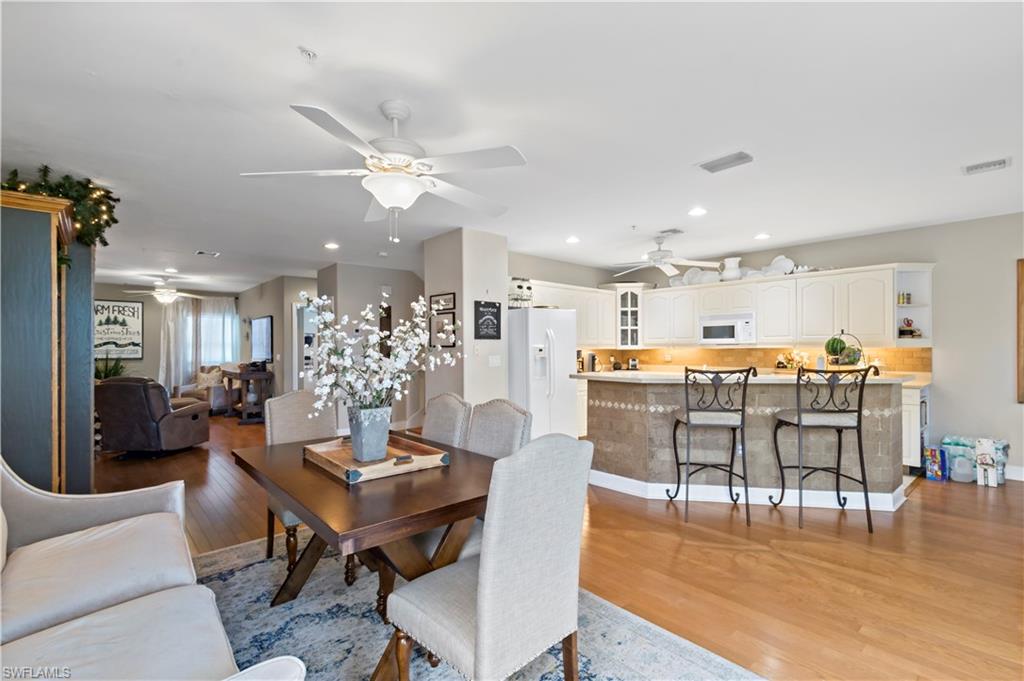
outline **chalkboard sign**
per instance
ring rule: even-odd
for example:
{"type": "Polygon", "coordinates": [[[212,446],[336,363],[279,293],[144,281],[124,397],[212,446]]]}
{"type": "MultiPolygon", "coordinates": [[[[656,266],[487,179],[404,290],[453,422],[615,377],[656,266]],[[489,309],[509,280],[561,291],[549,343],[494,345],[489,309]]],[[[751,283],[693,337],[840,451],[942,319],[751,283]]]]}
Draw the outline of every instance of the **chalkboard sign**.
{"type": "Polygon", "coordinates": [[[501,302],[474,301],[474,339],[499,340],[501,336],[501,302]]]}

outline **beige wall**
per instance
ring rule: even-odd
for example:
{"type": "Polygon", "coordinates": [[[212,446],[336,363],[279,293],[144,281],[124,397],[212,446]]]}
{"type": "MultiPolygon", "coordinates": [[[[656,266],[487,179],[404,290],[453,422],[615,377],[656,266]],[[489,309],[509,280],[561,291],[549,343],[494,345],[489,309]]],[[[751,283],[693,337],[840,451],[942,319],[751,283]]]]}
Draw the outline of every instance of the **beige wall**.
{"type": "Polygon", "coordinates": [[[508,396],[507,312],[509,261],[506,237],[476,230],[457,229],[424,241],[425,289],[427,295],[455,292],[458,318],[464,324],[461,333],[463,360],[455,367],[442,367],[426,375],[426,399],[445,392],[454,392],[473,404],[508,396]],[[501,302],[501,340],[477,340],[473,338],[474,304],[476,300],[501,302]]]}
{"type": "MultiPolygon", "coordinates": [[[[454,230],[424,241],[424,291],[429,301],[429,296],[451,292],[455,292],[460,304],[462,296],[462,241],[460,231],[454,230]]],[[[442,393],[451,392],[459,395],[463,395],[464,365],[460,363],[453,367],[446,367],[427,374],[425,384],[425,396],[427,400],[442,393]]]]}
{"type": "MultiPolygon", "coordinates": [[[[96,283],[94,287],[94,300],[141,301],[143,305],[143,358],[139,360],[123,360],[128,375],[152,378],[156,380],[158,376],[160,356],[160,331],[163,305],[149,295],[141,296],[133,296],[122,293],[126,289],[142,289],[140,285],[114,284],[104,284],[96,283]]],[[[96,360],[101,360],[103,355],[97,354],[96,360]]]]}
{"type": "MultiPolygon", "coordinates": [[[[418,275],[411,271],[344,264],[339,263],[319,270],[315,289],[318,295],[327,295],[334,300],[336,314],[356,317],[368,304],[376,306],[382,299],[382,289],[390,286],[391,294],[389,300],[392,307],[393,324],[411,317],[411,304],[423,295],[423,282],[418,275]]],[[[399,403],[393,405],[392,415],[394,420],[400,422],[416,421],[423,407],[423,377],[417,377],[409,387],[409,395],[399,403]]],[[[344,416],[339,414],[340,423],[345,424],[344,416]]]]}
{"type": "Polygon", "coordinates": [[[465,400],[475,404],[498,398],[508,398],[508,327],[507,323],[508,281],[508,261],[507,240],[506,236],[473,230],[462,230],[462,299],[457,303],[462,312],[465,373],[463,395],[465,400]],[[501,303],[501,338],[497,340],[474,340],[474,304],[476,300],[501,303]]]}
{"type": "Polygon", "coordinates": [[[613,271],[518,253],[508,252],[508,268],[509,276],[521,277],[543,281],[547,281],[580,286],[593,287],[613,281],[613,271]]]}
{"type": "Polygon", "coordinates": [[[279,395],[288,391],[294,351],[294,312],[293,304],[298,302],[298,294],[302,289],[312,293],[317,290],[317,280],[312,278],[292,277],[278,277],[240,293],[238,297],[238,314],[242,321],[241,352],[241,362],[251,361],[251,319],[268,315],[273,316],[274,394],[279,395]]]}
{"type": "MultiPolygon", "coordinates": [[[[143,358],[139,360],[122,360],[127,369],[127,375],[145,377],[158,380],[160,360],[160,343],[163,305],[150,295],[133,296],[122,293],[126,289],[138,290],[144,288],[137,284],[98,284],[94,284],[94,299],[107,300],[139,301],[143,302],[143,358]]],[[[235,295],[230,293],[212,292],[178,289],[183,292],[222,297],[229,297],[235,295]]],[[[100,354],[96,359],[103,359],[100,354]]],[[[173,386],[167,386],[170,391],[173,386]]]]}
{"type": "Polygon", "coordinates": [[[750,253],[743,256],[742,265],[757,267],[767,263],[781,252],[801,264],[830,267],[847,267],[893,262],[935,262],[933,300],[934,346],[932,356],[934,383],[931,389],[932,422],[931,435],[935,443],[945,434],[996,437],[1010,441],[1011,466],[1024,466],[1024,412],[1016,401],[1015,374],[1016,303],[1016,260],[1024,256],[1024,213],[1007,215],[750,253]]]}

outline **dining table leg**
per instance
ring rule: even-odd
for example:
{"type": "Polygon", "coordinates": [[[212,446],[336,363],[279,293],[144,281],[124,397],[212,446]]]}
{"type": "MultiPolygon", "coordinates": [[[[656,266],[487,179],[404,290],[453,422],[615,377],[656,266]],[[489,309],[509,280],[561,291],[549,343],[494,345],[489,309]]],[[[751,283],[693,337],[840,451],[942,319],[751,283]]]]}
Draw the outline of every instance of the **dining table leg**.
{"type": "Polygon", "coordinates": [[[309,541],[283,583],[272,600],[271,607],[292,601],[296,598],[322,556],[327,547],[327,543],[315,533],[309,541]]]}

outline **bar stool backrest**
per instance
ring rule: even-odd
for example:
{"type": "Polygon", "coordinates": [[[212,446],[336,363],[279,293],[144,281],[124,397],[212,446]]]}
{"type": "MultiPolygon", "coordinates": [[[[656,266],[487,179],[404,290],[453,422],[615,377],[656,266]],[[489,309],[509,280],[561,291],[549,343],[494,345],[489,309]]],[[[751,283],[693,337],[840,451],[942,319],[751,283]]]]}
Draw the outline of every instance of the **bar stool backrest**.
{"type": "Polygon", "coordinates": [[[748,381],[751,376],[757,376],[757,371],[755,367],[722,371],[698,370],[685,367],[685,405],[688,416],[691,412],[710,412],[739,414],[741,424],[745,423],[745,411],[748,381]]]}
{"type": "Polygon", "coordinates": [[[878,366],[871,365],[862,369],[824,370],[799,368],[796,382],[798,419],[801,424],[805,413],[856,414],[858,428],[862,419],[864,390],[869,375],[879,376],[878,366]]]}

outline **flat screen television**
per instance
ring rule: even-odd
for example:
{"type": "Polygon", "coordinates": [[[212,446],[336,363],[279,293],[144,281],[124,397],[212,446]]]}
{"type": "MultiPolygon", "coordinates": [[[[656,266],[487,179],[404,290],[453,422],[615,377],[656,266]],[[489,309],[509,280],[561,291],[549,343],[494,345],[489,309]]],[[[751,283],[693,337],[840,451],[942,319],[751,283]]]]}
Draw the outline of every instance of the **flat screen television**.
{"type": "Polygon", "coordinates": [[[251,360],[273,362],[273,316],[266,316],[252,318],[251,341],[251,360]]]}

